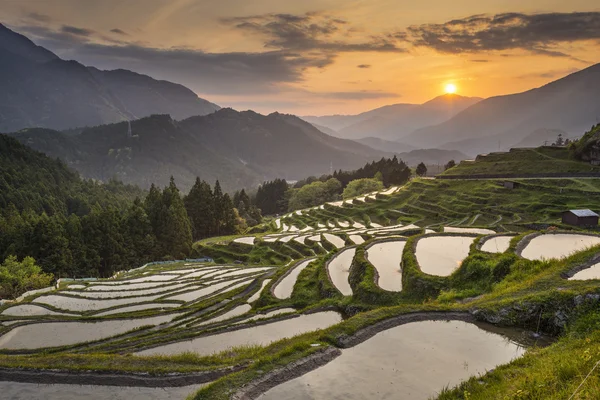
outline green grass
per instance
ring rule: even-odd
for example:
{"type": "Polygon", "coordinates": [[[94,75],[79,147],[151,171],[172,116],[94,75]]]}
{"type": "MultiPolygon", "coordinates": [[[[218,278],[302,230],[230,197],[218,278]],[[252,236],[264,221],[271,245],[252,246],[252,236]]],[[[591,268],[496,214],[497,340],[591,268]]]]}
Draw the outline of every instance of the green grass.
{"type": "Polygon", "coordinates": [[[476,161],[462,161],[456,166],[446,171],[441,175],[470,175],[493,174],[525,174],[548,173],[567,173],[600,172],[600,166],[593,166],[586,162],[576,160],[571,154],[567,148],[557,147],[538,147],[540,148],[513,149],[509,152],[501,153],[493,153],[478,156],[476,161]]]}

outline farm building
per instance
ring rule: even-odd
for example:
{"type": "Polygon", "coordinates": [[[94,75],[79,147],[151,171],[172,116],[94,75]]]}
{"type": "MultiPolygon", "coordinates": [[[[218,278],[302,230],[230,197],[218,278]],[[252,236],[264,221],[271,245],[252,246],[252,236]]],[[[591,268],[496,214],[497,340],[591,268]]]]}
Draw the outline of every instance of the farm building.
{"type": "Polygon", "coordinates": [[[515,189],[519,187],[520,185],[520,183],[518,182],[509,181],[505,181],[503,184],[504,187],[508,189],[515,189]]]}
{"type": "Polygon", "coordinates": [[[571,210],[563,212],[562,217],[562,222],[571,225],[589,227],[598,225],[599,218],[598,214],[588,209],[584,209],[582,210],[571,210]]]}

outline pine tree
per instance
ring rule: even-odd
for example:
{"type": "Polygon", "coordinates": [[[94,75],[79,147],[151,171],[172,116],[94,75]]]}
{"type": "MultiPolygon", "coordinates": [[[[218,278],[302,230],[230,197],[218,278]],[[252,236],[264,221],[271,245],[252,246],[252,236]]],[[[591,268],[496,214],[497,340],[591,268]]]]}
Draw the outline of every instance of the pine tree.
{"type": "Polygon", "coordinates": [[[163,205],[162,210],[162,214],[159,219],[162,225],[159,232],[155,232],[159,244],[164,256],[168,255],[177,258],[184,258],[191,253],[192,243],[192,235],[191,224],[184,204],[179,191],[175,184],[173,177],[171,177],[170,185],[163,191],[162,201],[163,205]]]}
{"type": "Polygon", "coordinates": [[[195,183],[188,194],[184,199],[184,203],[192,225],[193,239],[199,239],[209,237],[213,231],[215,225],[214,204],[213,194],[210,186],[208,183],[197,178],[195,183]]]}

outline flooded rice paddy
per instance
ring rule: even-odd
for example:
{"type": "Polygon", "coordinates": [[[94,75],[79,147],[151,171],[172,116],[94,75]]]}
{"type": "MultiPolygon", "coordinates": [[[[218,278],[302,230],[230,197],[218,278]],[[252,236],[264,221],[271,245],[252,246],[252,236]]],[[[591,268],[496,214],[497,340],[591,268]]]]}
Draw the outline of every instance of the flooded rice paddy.
{"type": "Polygon", "coordinates": [[[482,251],[493,253],[502,253],[509,249],[510,243],[514,236],[496,236],[486,240],[481,247],[482,251]]]}
{"type": "Polygon", "coordinates": [[[345,245],[345,241],[341,238],[338,236],[333,235],[328,233],[324,233],[323,235],[327,241],[328,241],[332,244],[337,248],[339,249],[344,247],[345,245]]]}
{"type": "Polygon", "coordinates": [[[317,399],[340,400],[384,399],[427,400],[438,393],[446,386],[452,387],[472,376],[484,373],[523,355],[526,349],[498,334],[484,330],[473,324],[460,321],[426,321],[406,324],[381,332],[357,346],[342,350],[342,355],[327,364],[300,377],[284,383],[266,392],[258,399],[265,400],[302,400],[317,399]]]}
{"type": "Polygon", "coordinates": [[[198,338],[187,341],[174,343],[138,352],[137,355],[176,354],[188,351],[204,355],[208,355],[224,351],[232,347],[251,345],[266,345],[272,342],[304,333],[329,327],[338,323],[342,320],[340,313],[330,311],[304,315],[298,317],[270,323],[253,327],[198,338]]]}
{"type": "Polygon", "coordinates": [[[158,325],[171,320],[177,314],[148,318],[106,321],[100,322],[56,322],[31,324],[17,327],[0,337],[0,349],[35,349],[49,347],[63,346],[97,340],[124,333],[143,326],[158,325]]]}
{"type": "Polygon", "coordinates": [[[444,227],[444,232],[459,233],[471,233],[485,235],[497,233],[494,231],[489,229],[479,228],[472,228],[450,227],[444,227]]]}
{"type": "Polygon", "coordinates": [[[419,239],[417,243],[416,252],[416,258],[421,270],[425,273],[432,275],[443,276],[450,276],[455,270],[459,268],[463,260],[468,256],[470,246],[475,238],[464,236],[431,236],[419,239]]]}
{"type": "Polygon", "coordinates": [[[345,296],[351,296],[353,292],[348,280],[349,276],[349,272],[353,258],[355,254],[355,248],[349,248],[337,254],[327,265],[329,275],[334,286],[345,296]]]}
{"type": "Polygon", "coordinates": [[[78,400],[82,399],[93,400],[181,400],[201,389],[205,384],[201,384],[179,387],[167,387],[161,388],[83,385],[61,384],[46,384],[26,383],[8,382],[0,381],[0,390],[3,399],[10,400],[78,400]]]}
{"type": "Polygon", "coordinates": [[[600,237],[596,236],[575,234],[545,234],[536,237],[531,240],[523,250],[521,254],[524,258],[531,260],[554,259],[558,259],[566,257],[576,252],[581,251],[589,247],[595,246],[600,244],[600,237]]]}
{"type": "Polygon", "coordinates": [[[588,268],[582,270],[578,272],[570,278],[568,279],[571,280],[585,280],[600,279],[600,263],[597,263],[588,268]]]}
{"type": "Polygon", "coordinates": [[[314,259],[309,259],[301,262],[294,266],[290,272],[274,287],[273,291],[273,295],[279,299],[286,299],[291,297],[295,284],[299,275],[314,259]]]}
{"type": "Polygon", "coordinates": [[[271,279],[266,279],[262,281],[260,289],[248,299],[248,302],[251,303],[257,300],[260,296],[266,285],[270,283],[271,279]]]}
{"type": "Polygon", "coordinates": [[[401,267],[402,255],[406,241],[391,241],[387,242],[377,243],[368,248],[366,253],[366,257],[371,264],[376,268],[378,275],[377,285],[383,289],[389,291],[394,291],[398,292],[402,290],[402,274],[401,267]]]}

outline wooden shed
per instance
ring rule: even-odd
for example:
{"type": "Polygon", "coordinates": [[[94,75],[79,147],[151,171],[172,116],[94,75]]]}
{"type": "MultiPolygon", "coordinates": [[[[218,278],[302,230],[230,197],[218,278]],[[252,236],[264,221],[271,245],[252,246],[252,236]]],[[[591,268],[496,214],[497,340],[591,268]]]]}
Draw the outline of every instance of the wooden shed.
{"type": "Polygon", "coordinates": [[[511,190],[514,189],[518,188],[520,185],[520,183],[519,182],[509,181],[504,181],[503,184],[504,188],[511,189],[511,190]]]}
{"type": "Polygon", "coordinates": [[[589,227],[593,227],[598,225],[599,218],[598,214],[588,209],[583,209],[581,210],[571,210],[563,212],[562,217],[562,222],[566,224],[577,226],[589,227]]]}

